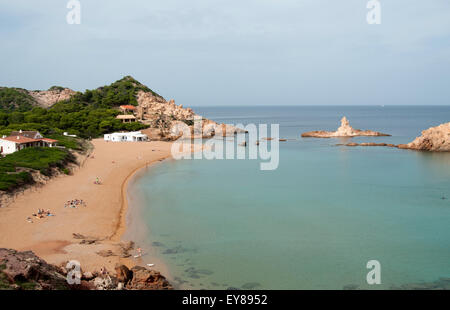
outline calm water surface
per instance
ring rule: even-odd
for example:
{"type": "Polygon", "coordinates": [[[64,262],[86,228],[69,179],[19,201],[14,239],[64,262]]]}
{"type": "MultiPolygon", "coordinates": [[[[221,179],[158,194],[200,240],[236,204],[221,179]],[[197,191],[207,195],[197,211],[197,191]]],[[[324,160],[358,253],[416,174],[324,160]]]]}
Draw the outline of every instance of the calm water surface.
{"type": "Polygon", "coordinates": [[[211,289],[242,288],[271,289],[298,289],[387,288],[418,282],[431,282],[450,275],[450,155],[383,148],[351,148],[335,145],[347,141],[336,139],[301,139],[300,132],[320,129],[335,130],[344,114],[354,128],[375,130],[390,133],[393,137],[354,137],[353,142],[407,143],[420,134],[421,130],[450,121],[450,107],[254,107],[204,108],[193,109],[199,114],[223,123],[279,123],[281,137],[296,140],[280,143],[280,167],[274,171],[259,171],[259,160],[194,160],[172,161],[158,165],[140,174],[128,190],[132,206],[129,214],[130,234],[154,256],[165,262],[169,269],[172,282],[179,288],[211,289]],[[367,262],[372,259],[379,260],[382,270],[382,285],[374,287],[366,284],[367,262]]]}

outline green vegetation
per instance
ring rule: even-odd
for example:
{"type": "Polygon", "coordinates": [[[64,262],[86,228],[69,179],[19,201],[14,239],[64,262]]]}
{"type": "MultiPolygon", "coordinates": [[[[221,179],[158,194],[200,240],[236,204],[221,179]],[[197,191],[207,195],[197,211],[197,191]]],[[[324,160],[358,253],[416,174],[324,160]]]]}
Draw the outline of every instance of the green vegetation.
{"type": "Polygon", "coordinates": [[[66,136],[59,134],[50,134],[45,137],[56,140],[58,140],[58,146],[62,146],[68,149],[70,149],[80,151],[84,150],[84,147],[81,140],[73,137],[66,136]]]}
{"type": "Polygon", "coordinates": [[[0,111],[12,112],[13,111],[18,112],[22,112],[27,111],[32,109],[35,102],[33,98],[25,90],[14,88],[0,88],[0,111]]]}
{"type": "Polygon", "coordinates": [[[4,274],[1,270],[6,268],[6,266],[5,265],[1,265],[0,268],[0,290],[5,290],[12,289],[5,273],[4,274]],[[4,266],[4,268],[1,268],[1,266],[4,266]]]}
{"type": "Polygon", "coordinates": [[[48,89],[50,91],[63,91],[65,88],[61,86],[53,86],[48,89]]]}
{"type": "MultiPolygon", "coordinates": [[[[140,123],[123,123],[115,118],[120,113],[116,108],[121,105],[137,105],[136,96],[139,90],[150,92],[156,96],[160,96],[131,77],[128,76],[108,86],[101,87],[94,90],[87,90],[83,93],[77,93],[68,100],[59,102],[48,109],[38,107],[30,108],[27,112],[24,105],[24,110],[8,109],[3,109],[4,105],[0,106],[0,135],[7,135],[14,130],[37,130],[46,136],[61,135],[65,130],[82,138],[94,138],[106,133],[119,130],[134,131],[149,127],[140,123]]],[[[20,92],[16,91],[18,97],[20,92]]]]}
{"type": "Polygon", "coordinates": [[[159,95],[144,85],[129,76],[127,76],[117,81],[108,86],[104,86],[94,90],[88,90],[83,94],[78,94],[78,98],[74,99],[83,102],[87,102],[95,106],[95,107],[106,108],[123,105],[137,105],[136,94],[141,90],[146,92],[150,92],[154,95],[160,97],[159,95]]]}
{"type": "MultiPolygon", "coordinates": [[[[62,132],[68,132],[82,138],[95,138],[110,132],[123,130],[128,131],[135,131],[149,127],[138,122],[132,123],[123,123],[115,118],[121,112],[116,108],[121,105],[137,105],[136,95],[140,91],[150,92],[156,96],[160,96],[147,87],[129,76],[111,84],[94,90],[87,90],[83,93],[79,92],[73,95],[70,99],[59,102],[47,109],[37,106],[35,101],[26,90],[14,88],[0,88],[0,135],[10,135],[11,131],[26,130],[37,130],[46,137],[60,141],[59,145],[67,149],[43,148],[31,148],[20,151],[0,159],[0,190],[8,191],[33,182],[30,169],[39,171],[45,175],[49,175],[52,167],[57,167],[65,174],[71,173],[65,167],[68,162],[74,161],[73,155],[68,150],[84,151],[88,146],[85,140],[64,136],[62,132]]],[[[64,90],[62,86],[53,86],[48,90],[64,90]]]]}
{"type": "Polygon", "coordinates": [[[50,175],[51,169],[55,167],[63,170],[69,162],[75,162],[74,155],[69,152],[68,150],[55,148],[28,148],[9,155],[0,160],[0,190],[6,191],[14,189],[22,185],[32,183],[33,179],[29,171],[30,169],[39,171],[45,175],[50,175]]]}

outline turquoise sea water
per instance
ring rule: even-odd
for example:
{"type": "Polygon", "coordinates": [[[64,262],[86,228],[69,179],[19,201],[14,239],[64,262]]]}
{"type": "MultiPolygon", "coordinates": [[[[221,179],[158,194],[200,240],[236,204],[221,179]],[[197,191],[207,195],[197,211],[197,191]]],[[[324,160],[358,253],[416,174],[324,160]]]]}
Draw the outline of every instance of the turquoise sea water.
{"type": "Polygon", "coordinates": [[[346,141],[338,139],[301,139],[299,133],[312,130],[336,130],[341,116],[346,115],[353,127],[388,132],[393,137],[358,137],[350,140],[356,142],[408,143],[421,134],[421,130],[450,121],[450,107],[224,107],[193,109],[204,116],[224,123],[280,123],[280,137],[297,140],[280,143],[280,165],[276,171],[259,171],[259,160],[197,160],[167,161],[141,173],[129,187],[131,205],[129,217],[132,237],[166,264],[170,271],[170,279],[179,288],[211,289],[242,288],[271,289],[340,289],[344,288],[383,289],[419,282],[432,282],[444,277],[450,277],[450,153],[440,154],[376,147],[347,147],[335,145],[346,141]],[[378,260],[381,264],[381,285],[369,286],[366,281],[368,260],[378,260]]]}

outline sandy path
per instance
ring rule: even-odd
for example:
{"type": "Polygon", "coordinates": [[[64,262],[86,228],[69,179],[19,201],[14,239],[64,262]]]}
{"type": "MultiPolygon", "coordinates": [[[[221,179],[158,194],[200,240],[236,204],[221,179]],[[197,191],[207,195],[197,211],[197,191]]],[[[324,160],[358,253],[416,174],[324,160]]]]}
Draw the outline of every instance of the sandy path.
{"type": "Polygon", "coordinates": [[[50,263],[57,264],[73,259],[80,261],[83,270],[99,270],[100,266],[105,266],[110,270],[118,261],[130,265],[129,261],[121,259],[117,256],[105,258],[96,254],[98,250],[110,249],[116,252],[118,243],[121,235],[124,231],[124,217],[126,209],[125,195],[127,179],[140,168],[163,159],[170,157],[170,143],[164,142],[130,143],[112,143],[98,139],[93,141],[94,150],[91,157],[86,160],[83,166],[75,171],[73,175],[57,177],[35,191],[31,191],[19,196],[12,204],[5,208],[0,208],[0,247],[12,248],[19,250],[32,250],[50,263]],[[94,245],[81,245],[79,240],[73,238],[73,232],[106,240],[94,245]],[[27,223],[26,218],[37,212],[38,208],[51,210],[56,216],[43,219],[33,219],[33,223],[27,223]],[[82,199],[87,203],[87,207],[80,207],[76,209],[64,208],[64,202],[73,199],[82,199]],[[101,179],[102,185],[93,184],[97,176],[101,179]]]}

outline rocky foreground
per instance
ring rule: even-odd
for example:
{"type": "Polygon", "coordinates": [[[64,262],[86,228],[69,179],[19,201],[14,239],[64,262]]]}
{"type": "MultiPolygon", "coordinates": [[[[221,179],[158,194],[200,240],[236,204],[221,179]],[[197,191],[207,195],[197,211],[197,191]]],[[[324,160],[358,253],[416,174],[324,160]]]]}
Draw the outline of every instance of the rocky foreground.
{"type": "Polygon", "coordinates": [[[341,120],[341,126],[337,130],[333,132],[329,131],[313,131],[304,133],[300,136],[305,137],[324,138],[343,137],[369,136],[389,136],[391,135],[369,130],[361,130],[352,128],[349,124],[349,122],[345,116],[341,120]]]}
{"type": "Polygon", "coordinates": [[[125,265],[117,265],[114,272],[110,274],[107,272],[82,272],[81,283],[77,285],[69,285],[67,281],[67,274],[71,271],[66,270],[64,266],[59,267],[49,264],[30,251],[20,252],[10,249],[0,248],[0,290],[115,290],[119,289],[132,290],[167,290],[172,288],[169,282],[159,272],[138,266],[133,267],[130,271],[125,265]]]}

